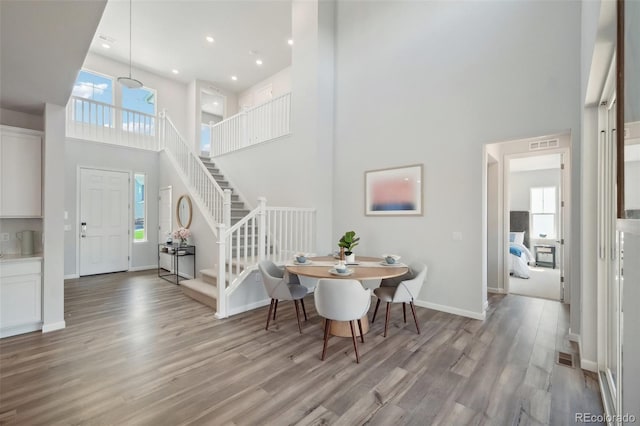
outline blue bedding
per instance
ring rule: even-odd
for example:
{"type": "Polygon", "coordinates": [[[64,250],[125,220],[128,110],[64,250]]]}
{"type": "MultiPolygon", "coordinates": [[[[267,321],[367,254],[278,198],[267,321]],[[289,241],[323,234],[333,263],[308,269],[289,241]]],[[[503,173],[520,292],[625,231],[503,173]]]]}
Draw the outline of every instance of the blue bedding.
{"type": "Polygon", "coordinates": [[[519,248],[513,245],[510,245],[510,254],[517,255],[515,256],[521,257],[522,255],[522,250],[519,248]]]}

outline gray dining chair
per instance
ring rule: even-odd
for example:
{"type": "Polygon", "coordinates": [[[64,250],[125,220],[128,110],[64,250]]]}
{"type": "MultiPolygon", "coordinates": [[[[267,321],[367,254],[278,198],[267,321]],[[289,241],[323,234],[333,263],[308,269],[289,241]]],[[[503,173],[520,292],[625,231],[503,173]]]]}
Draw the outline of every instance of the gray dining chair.
{"type": "Polygon", "coordinates": [[[316,309],[319,315],[325,319],[325,324],[323,350],[321,359],[324,360],[326,354],[330,328],[332,321],[342,321],[349,322],[357,363],[359,363],[359,356],[355,331],[353,322],[357,321],[362,342],[364,343],[364,336],[362,328],[361,319],[368,312],[371,301],[371,295],[370,290],[364,289],[362,285],[359,281],[350,279],[319,279],[314,295],[316,309]]]}
{"type": "Polygon", "coordinates": [[[307,288],[301,285],[297,275],[293,274],[286,274],[284,268],[279,267],[269,260],[266,260],[259,263],[259,269],[262,276],[265,289],[271,301],[265,330],[268,330],[269,324],[273,314],[273,319],[275,322],[278,300],[293,300],[295,307],[297,320],[300,334],[302,332],[300,318],[298,301],[300,301],[304,315],[305,321],[307,321],[307,316],[303,298],[308,292],[307,288]]]}
{"type": "Polygon", "coordinates": [[[378,297],[372,320],[373,324],[381,301],[386,302],[386,313],[384,335],[386,338],[390,314],[390,304],[395,303],[402,303],[404,321],[406,324],[406,303],[410,303],[418,335],[420,330],[416,315],[414,301],[418,295],[426,278],[427,272],[427,266],[418,262],[414,262],[409,267],[409,271],[401,277],[395,279],[383,280],[378,288],[374,289],[374,294],[378,297]]]}

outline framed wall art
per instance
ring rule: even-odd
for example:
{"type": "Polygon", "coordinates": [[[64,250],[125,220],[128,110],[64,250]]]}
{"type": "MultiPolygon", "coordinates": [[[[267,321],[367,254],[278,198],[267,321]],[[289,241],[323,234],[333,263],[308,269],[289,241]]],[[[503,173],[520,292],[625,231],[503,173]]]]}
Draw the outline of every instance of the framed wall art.
{"type": "Polygon", "coordinates": [[[365,216],[423,216],[423,166],[421,164],[367,171],[365,173],[365,216]]]}

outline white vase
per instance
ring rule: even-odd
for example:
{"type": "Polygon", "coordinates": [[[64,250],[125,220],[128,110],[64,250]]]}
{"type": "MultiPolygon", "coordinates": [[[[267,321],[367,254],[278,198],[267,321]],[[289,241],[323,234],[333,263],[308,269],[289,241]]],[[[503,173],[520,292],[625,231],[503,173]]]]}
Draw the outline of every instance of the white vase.
{"type": "Polygon", "coordinates": [[[355,263],[355,255],[356,254],[352,253],[349,255],[345,255],[345,261],[347,264],[351,263],[355,263]]]}

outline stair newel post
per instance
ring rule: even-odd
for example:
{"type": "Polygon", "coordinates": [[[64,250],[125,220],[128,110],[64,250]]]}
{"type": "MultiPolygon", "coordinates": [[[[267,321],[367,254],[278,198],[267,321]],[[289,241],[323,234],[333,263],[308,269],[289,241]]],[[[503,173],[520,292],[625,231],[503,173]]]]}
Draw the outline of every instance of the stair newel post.
{"type": "Polygon", "coordinates": [[[258,200],[258,245],[259,261],[262,261],[266,259],[267,252],[266,241],[266,233],[267,229],[266,224],[266,197],[259,197],[258,200]]]}
{"type": "Polygon", "coordinates": [[[227,309],[226,305],[227,301],[226,294],[226,255],[227,251],[226,242],[227,237],[226,232],[227,226],[223,223],[218,223],[218,259],[217,282],[218,297],[217,298],[217,307],[216,318],[227,318],[227,309]]]}
{"type": "Polygon", "coordinates": [[[226,226],[227,227],[231,227],[231,195],[232,193],[230,189],[224,189],[223,214],[223,221],[226,226]]]}

